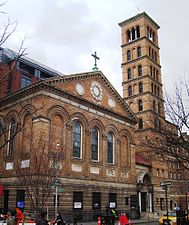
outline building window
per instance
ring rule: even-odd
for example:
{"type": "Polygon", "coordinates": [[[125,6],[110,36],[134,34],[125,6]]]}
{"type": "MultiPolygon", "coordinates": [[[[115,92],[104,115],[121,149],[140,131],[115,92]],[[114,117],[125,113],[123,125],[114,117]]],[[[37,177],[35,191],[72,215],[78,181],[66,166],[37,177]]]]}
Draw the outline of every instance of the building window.
{"type": "Polygon", "coordinates": [[[117,194],[115,193],[109,193],[109,204],[110,208],[116,208],[117,204],[117,194]]]}
{"type": "Polygon", "coordinates": [[[11,155],[13,154],[14,140],[16,132],[16,124],[15,119],[11,119],[10,123],[9,123],[8,138],[7,151],[7,155],[11,155]]]}
{"type": "Polygon", "coordinates": [[[131,68],[128,68],[128,72],[127,70],[128,74],[128,80],[132,79],[131,78],[131,68]]]}
{"type": "Polygon", "coordinates": [[[143,120],[141,119],[139,119],[139,129],[143,129],[143,120]]]}
{"type": "Polygon", "coordinates": [[[136,32],[137,38],[140,38],[140,27],[138,26],[136,26],[136,32]]]}
{"type": "Polygon", "coordinates": [[[143,93],[143,85],[141,81],[139,84],[139,93],[143,93]]]}
{"type": "Polygon", "coordinates": [[[98,161],[99,149],[99,132],[97,128],[95,127],[93,127],[91,131],[91,159],[94,160],[98,161]]]}
{"type": "Polygon", "coordinates": [[[135,29],[133,27],[131,30],[132,40],[135,40],[136,36],[135,38],[135,29]]]}
{"type": "MultiPolygon", "coordinates": [[[[60,195],[57,195],[57,206],[61,205],[60,204],[60,195]]],[[[56,195],[53,195],[53,206],[55,206],[56,202],[56,195]]]]}
{"type": "Polygon", "coordinates": [[[130,30],[127,30],[127,42],[130,42],[131,40],[131,34],[130,30]]]}
{"type": "Polygon", "coordinates": [[[154,99],[153,102],[153,110],[156,111],[156,103],[154,99]]]}
{"type": "Polygon", "coordinates": [[[137,56],[140,57],[141,57],[141,49],[140,45],[137,49],[137,56]]]}
{"type": "Polygon", "coordinates": [[[21,88],[23,88],[30,85],[32,82],[31,78],[26,76],[22,75],[21,80],[21,88]]]}
{"type": "Polygon", "coordinates": [[[109,132],[107,138],[107,159],[108,163],[114,163],[114,137],[112,132],[109,132]]]}
{"type": "Polygon", "coordinates": [[[156,80],[159,80],[159,73],[157,68],[156,73],[156,80]]]}
{"type": "Polygon", "coordinates": [[[158,103],[158,113],[160,113],[160,103],[158,103]]]}
{"type": "Polygon", "coordinates": [[[127,60],[130,61],[131,59],[131,51],[129,49],[127,52],[127,60]]]}
{"type": "Polygon", "coordinates": [[[128,206],[129,204],[129,197],[125,197],[125,206],[128,206]]]}
{"type": "Polygon", "coordinates": [[[101,193],[99,192],[93,192],[92,195],[92,208],[95,209],[101,209],[101,193]]]}
{"type": "Polygon", "coordinates": [[[82,209],[83,207],[83,192],[73,192],[73,208],[76,209],[82,209]]]}
{"type": "Polygon", "coordinates": [[[80,122],[76,121],[74,121],[73,124],[73,157],[77,158],[81,158],[82,142],[82,128],[80,122]]]}
{"type": "Polygon", "coordinates": [[[21,208],[19,209],[24,209],[25,205],[25,190],[17,190],[16,197],[16,207],[21,208]]]}
{"type": "Polygon", "coordinates": [[[154,75],[153,74],[153,70],[151,65],[150,67],[150,76],[154,75]]]}
{"type": "Polygon", "coordinates": [[[151,57],[151,47],[149,47],[149,57],[151,57]]]}
{"type": "Polygon", "coordinates": [[[154,118],[154,128],[155,130],[159,130],[160,128],[160,122],[158,118],[154,118]]]}
{"type": "Polygon", "coordinates": [[[138,75],[139,77],[142,76],[142,66],[140,64],[138,67],[138,75]]]}
{"type": "Polygon", "coordinates": [[[138,100],[138,110],[141,111],[143,110],[143,104],[142,100],[138,100]]]}
{"type": "Polygon", "coordinates": [[[128,96],[132,96],[132,87],[131,84],[128,88],[128,96]]]}

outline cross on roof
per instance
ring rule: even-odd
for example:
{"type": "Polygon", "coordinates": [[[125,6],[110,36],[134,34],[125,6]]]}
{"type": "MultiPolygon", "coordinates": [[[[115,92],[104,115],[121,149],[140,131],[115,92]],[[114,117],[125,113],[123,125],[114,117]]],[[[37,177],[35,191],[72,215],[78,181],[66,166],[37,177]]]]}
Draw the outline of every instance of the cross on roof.
{"type": "Polygon", "coordinates": [[[97,56],[96,50],[93,55],[92,53],[91,56],[93,56],[95,60],[93,71],[98,71],[97,64],[97,60],[101,59],[98,57],[97,56]]]}

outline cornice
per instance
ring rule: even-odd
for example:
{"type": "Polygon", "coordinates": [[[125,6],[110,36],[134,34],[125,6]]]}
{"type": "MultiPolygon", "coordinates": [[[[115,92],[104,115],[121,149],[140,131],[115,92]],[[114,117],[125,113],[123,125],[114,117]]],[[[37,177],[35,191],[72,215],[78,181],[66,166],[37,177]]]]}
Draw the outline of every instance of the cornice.
{"type": "Polygon", "coordinates": [[[150,95],[154,97],[163,102],[164,102],[163,98],[159,97],[151,92],[147,91],[148,92],[143,92],[140,94],[134,95],[127,97],[124,98],[125,101],[128,101],[130,99],[139,98],[144,96],[145,95],[150,95]]]}
{"type": "Polygon", "coordinates": [[[22,101],[22,99],[26,97],[31,96],[31,99],[34,93],[39,92],[42,90],[46,91],[48,93],[52,93],[56,95],[60,96],[79,104],[90,107],[92,109],[96,110],[113,117],[127,122],[133,124],[133,125],[137,123],[136,121],[137,121],[136,117],[134,118],[129,118],[120,114],[114,112],[106,108],[91,102],[79,96],[74,95],[57,88],[43,81],[41,81],[37,83],[26,88],[20,90],[8,96],[7,96],[0,100],[0,103],[1,107],[2,107],[15,102],[19,100],[22,101]]]}
{"type": "Polygon", "coordinates": [[[161,27],[145,12],[141,12],[143,13],[140,13],[124,21],[119,23],[118,25],[121,27],[125,26],[126,24],[133,23],[133,22],[138,20],[142,18],[143,17],[145,18],[157,28],[155,29],[159,29],[161,27]]]}
{"type": "Polygon", "coordinates": [[[157,45],[146,36],[141,36],[143,37],[140,37],[136,39],[121,45],[122,49],[124,47],[126,47],[133,44],[134,43],[139,42],[144,39],[146,39],[149,43],[150,41],[151,46],[152,44],[154,48],[155,47],[157,50],[160,50],[160,47],[157,45]]]}
{"type": "Polygon", "coordinates": [[[141,60],[145,58],[149,58],[147,59],[149,60],[158,67],[160,68],[158,69],[161,69],[161,65],[156,62],[153,60],[152,59],[152,58],[147,55],[143,55],[145,56],[142,56],[138,58],[125,62],[122,63],[121,66],[128,65],[129,64],[136,63],[136,62],[141,60]]]}
{"type": "Polygon", "coordinates": [[[129,84],[134,82],[143,80],[144,78],[148,78],[154,82],[155,83],[162,87],[164,85],[162,83],[151,76],[147,74],[148,75],[143,75],[143,76],[131,79],[127,81],[122,82],[122,85],[127,84],[129,84]]]}

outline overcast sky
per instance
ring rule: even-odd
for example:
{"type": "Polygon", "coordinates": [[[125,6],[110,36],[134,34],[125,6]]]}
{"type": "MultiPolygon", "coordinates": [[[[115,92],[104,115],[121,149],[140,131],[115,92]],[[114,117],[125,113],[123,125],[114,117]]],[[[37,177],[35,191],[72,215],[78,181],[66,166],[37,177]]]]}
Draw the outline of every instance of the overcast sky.
{"type": "Polygon", "coordinates": [[[24,45],[27,49],[28,57],[38,61],[54,69],[66,74],[92,71],[94,61],[91,55],[95,50],[100,58],[98,63],[98,67],[110,81],[122,96],[121,57],[121,29],[118,25],[118,23],[144,11],[154,20],[160,25],[159,34],[160,57],[162,68],[162,73],[165,89],[169,90],[174,83],[181,80],[188,80],[189,74],[189,0],[124,0],[7,0],[5,6],[1,7],[1,11],[6,12],[6,14],[0,14],[0,30],[3,30],[3,22],[7,22],[7,16],[13,21],[17,21],[18,24],[17,31],[7,43],[3,46],[16,50],[18,49],[21,41],[27,35],[24,45]]]}

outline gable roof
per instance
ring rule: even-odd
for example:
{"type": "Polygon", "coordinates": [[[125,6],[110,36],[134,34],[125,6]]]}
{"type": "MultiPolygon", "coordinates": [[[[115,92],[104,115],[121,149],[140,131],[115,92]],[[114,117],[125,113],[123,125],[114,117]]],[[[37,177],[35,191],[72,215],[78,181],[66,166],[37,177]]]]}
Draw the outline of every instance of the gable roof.
{"type": "Polygon", "coordinates": [[[127,104],[117,91],[109,81],[104,74],[100,71],[92,71],[94,72],[77,73],[75,74],[65,75],[61,77],[54,77],[44,80],[44,82],[53,85],[57,85],[55,84],[63,82],[61,83],[72,81],[74,80],[79,81],[92,78],[98,78],[98,80],[102,80],[101,81],[112,94],[113,95],[114,95],[116,99],[122,106],[127,112],[129,116],[129,119],[136,122],[137,120],[137,118],[134,113],[127,104]]]}

